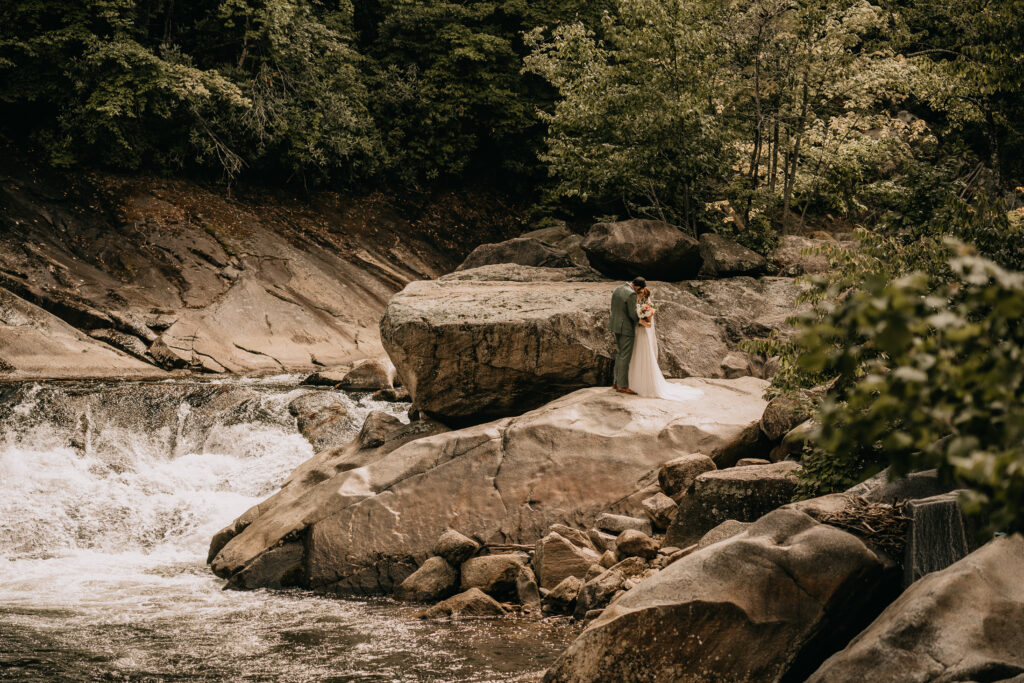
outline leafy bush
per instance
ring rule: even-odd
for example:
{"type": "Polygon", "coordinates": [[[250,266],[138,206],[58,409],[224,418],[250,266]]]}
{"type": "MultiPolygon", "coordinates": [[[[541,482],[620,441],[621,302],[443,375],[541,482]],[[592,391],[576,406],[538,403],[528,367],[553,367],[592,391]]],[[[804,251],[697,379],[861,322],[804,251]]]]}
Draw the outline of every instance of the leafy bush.
{"type": "Polygon", "coordinates": [[[891,281],[875,276],[802,332],[800,364],[806,372],[839,375],[839,397],[827,400],[818,411],[814,450],[803,458],[802,491],[808,495],[840,490],[889,464],[898,475],[919,468],[937,468],[943,479],[970,489],[964,501],[969,511],[982,513],[992,530],[1017,531],[1024,527],[1024,274],[1009,272],[978,256],[959,256],[950,263],[953,280],[935,289],[924,272],[891,281]]]}

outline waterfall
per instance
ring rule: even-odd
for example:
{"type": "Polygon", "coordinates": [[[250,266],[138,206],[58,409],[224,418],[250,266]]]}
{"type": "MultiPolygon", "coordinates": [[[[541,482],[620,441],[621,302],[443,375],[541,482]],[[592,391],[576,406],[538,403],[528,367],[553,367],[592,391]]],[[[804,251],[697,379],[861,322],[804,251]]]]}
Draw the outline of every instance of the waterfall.
{"type": "MultiPolygon", "coordinates": [[[[385,601],[338,601],[299,591],[226,592],[204,564],[210,536],[254,504],[271,495],[295,467],[314,454],[287,406],[301,395],[325,390],[298,386],[296,377],[205,381],[0,384],[0,680],[93,680],[104,677],[242,678],[270,676],[284,680],[316,680],[325,676],[358,677],[368,672],[389,679],[506,680],[537,669],[536,656],[554,658],[568,635],[550,625],[526,632],[521,625],[503,624],[482,628],[453,625],[437,631],[408,618],[409,610],[385,601]],[[510,629],[518,634],[515,647],[505,646],[510,629]]],[[[350,418],[341,437],[354,437],[370,410],[384,410],[401,417],[408,406],[337,393],[350,418]]]]}

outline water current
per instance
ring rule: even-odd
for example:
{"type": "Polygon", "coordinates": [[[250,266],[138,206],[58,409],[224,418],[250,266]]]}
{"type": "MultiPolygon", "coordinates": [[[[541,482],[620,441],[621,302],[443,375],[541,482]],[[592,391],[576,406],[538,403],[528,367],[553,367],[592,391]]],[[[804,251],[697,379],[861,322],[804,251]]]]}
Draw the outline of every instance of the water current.
{"type": "MultiPolygon", "coordinates": [[[[302,591],[226,591],[204,564],[210,536],[248,508],[272,493],[292,469],[314,453],[287,407],[299,396],[319,389],[298,386],[297,377],[211,381],[30,383],[0,385],[0,681],[448,681],[535,680],[574,635],[566,625],[517,619],[429,623],[410,618],[417,609],[385,599],[340,600],[302,591]]],[[[406,407],[335,392],[349,414],[348,435],[354,435],[370,410],[385,410],[402,417],[406,407]]]]}

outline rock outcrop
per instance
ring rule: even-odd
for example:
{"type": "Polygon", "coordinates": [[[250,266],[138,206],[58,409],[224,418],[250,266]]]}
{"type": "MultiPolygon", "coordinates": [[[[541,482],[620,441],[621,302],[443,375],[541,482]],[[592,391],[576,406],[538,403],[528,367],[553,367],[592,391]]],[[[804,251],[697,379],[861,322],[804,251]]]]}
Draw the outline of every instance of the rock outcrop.
{"type": "Polygon", "coordinates": [[[592,266],[604,274],[611,277],[631,279],[640,276],[653,280],[679,281],[694,277],[700,266],[699,242],[675,226],[656,220],[632,219],[613,223],[597,223],[591,227],[582,244],[592,266]]]}
{"type": "MultiPolygon", "coordinates": [[[[606,330],[612,282],[561,281],[554,285],[548,278],[570,269],[542,269],[519,266],[492,266],[458,273],[459,278],[414,282],[391,300],[381,324],[381,338],[416,406],[445,422],[467,424],[521,413],[581,387],[611,385],[614,348],[613,336],[606,330]],[[494,269],[500,269],[502,279],[491,279],[494,269]]],[[[774,329],[786,334],[786,319],[797,310],[795,300],[802,286],[784,278],[738,278],[673,285],[652,282],[658,312],[659,364],[668,377],[723,377],[722,362],[742,339],[767,335],[774,329]]]]}
{"type": "Polygon", "coordinates": [[[1017,680],[1024,675],[1024,582],[1024,536],[1016,535],[996,539],[946,569],[928,575],[913,584],[844,649],[831,657],[808,679],[810,683],[869,681],[880,683],[902,683],[910,681],[974,681],[1017,680]]]}
{"type": "Polygon", "coordinates": [[[676,402],[623,396],[605,388],[581,390],[522,416],[413,440],[415,425],[394,427],[395,435],[382,446],[366,450],[355,444],[320,454],[293,473],[282,490],[218,536],[212,564],[217,575],[228,577],[242,570],[283,539],[301,537],[306,541],[305,575],[309,585],[343,593],[389,592],[424,561],[445,529],[452,528],[469,537],[492,543],[533,543],[546,534],[552,523],[587,529],[604,511],[642,517],[641,499],[633,495],[641,480],[676,455],[697,451],[712,452],[757,421],[764,408],[762,380],[743,378],[735,380],[683,380],[704,393],[700,401],[676,402]]]}
{"type": "Polygon", "coordinates": [[[833,640],[855,632],[883,608],[878,599],[891,578],[880,558],[853,535],[819,523],[797,510],[777,510],[757,521],[742,533],[681,558],[617,599],[578,637],[547,674],[544,681],[779,681],[784,675],[812,669],[834,649],[833,640]]]}
{"type": "MultiPolygon", "coordinates": [[[[0,376],[40,378],[156,376],[163,369],[189,369],[212,372],[278,372],[333,365],[383,354],[376,324],[390,296],[412,280],[436,277],[454,267],[453,248],[438,246],[437,236],[421,234],[387,202],[341,201],[337,196],[317,195],[294,201],[267,193],[247,196],[243,188],[230,197],[184,180],[71,173],[35,168],[6,153],[0,165],[0,311],[22,310],[17,318],[0,312],[0,376]]],[[[467,239],[505,235],[491,226],[467,239]]]]}

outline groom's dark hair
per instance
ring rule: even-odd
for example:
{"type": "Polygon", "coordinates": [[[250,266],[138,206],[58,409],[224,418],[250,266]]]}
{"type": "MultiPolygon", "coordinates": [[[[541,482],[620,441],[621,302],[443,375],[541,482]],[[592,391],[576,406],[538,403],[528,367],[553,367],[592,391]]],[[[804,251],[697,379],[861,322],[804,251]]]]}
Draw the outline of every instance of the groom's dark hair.
{"type": "Polygon", "coordinates": [[[637,288],[644,288],[647,284],[645,278],[641,277],[637,277],[632,281],[632,285],[637,288]]]}

